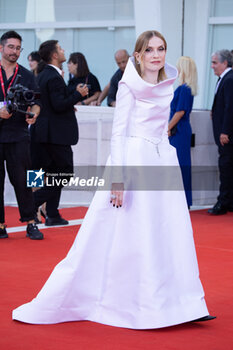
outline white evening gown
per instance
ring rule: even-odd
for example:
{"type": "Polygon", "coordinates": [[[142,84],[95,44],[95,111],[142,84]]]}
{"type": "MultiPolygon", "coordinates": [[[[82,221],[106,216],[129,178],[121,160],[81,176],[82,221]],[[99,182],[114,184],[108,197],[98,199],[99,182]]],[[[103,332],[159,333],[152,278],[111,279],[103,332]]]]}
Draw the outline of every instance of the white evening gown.
{"type": "MultiPolygon", "coordinates": [[[[110,191],[97,191],[86,215],[75,241],[66,258],[57,265],[37,297],[30,302],[19,307],[13,311],[13,319],[34,324],[46,324],[82,320],[88,320],[109,325],[136,329],[159,328],[183,323],[209,314],[205,302],[203,289],[200,280],[191,224],[184,191],[148,191],[126,191],[124,195],[124,203],[122,208],[114,209],[110,203],[110,191]]],[[[166,71],[168,79],[155,85],[143,81],[137,73],[131,57],[128,63],[118,89],[111,144],[111,154],[107,164],[116,165],[131,165],[178,166],[176,151],[168,142],[167,129],[170,103],[173,96],[172,84],[176,78],[177,73],[175,68],[167,64],[166,71]]],[[[181,174],[179,169],[176,181],[181,181],[181,174]]],[[[169,176],[165,181],[169,181],[169,176]]]]}

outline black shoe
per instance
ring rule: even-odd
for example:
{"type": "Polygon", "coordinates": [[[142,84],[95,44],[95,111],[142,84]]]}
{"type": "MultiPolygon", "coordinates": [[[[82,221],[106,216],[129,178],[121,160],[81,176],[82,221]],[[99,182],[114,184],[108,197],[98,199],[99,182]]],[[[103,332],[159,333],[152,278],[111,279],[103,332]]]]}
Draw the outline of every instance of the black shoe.
{"type": "Polygon", "coordinates": [[[228,206],[227,209],[229,212],[233,212],[233,204],[232,204],[228,206]]]}
{"type": "Polygon", "coordinates": [[[208,315],[191,321],[192,322],[198,322],[207,321],[211,320],[216,319],[216,316],[215,316],[208,315]]]}
{"type": "Polygon", "coordinates": [[[26,236],[33,240],[42,240],[44,238],[42,232],[40,232],[36,224],[37,223],[31,223],[27,225],[27,232],[26,236]]]}
{"type": "Polygon", "coordinates": [[[6,230],[6,226],[3,227],[5,228],[0,228],[0,238],[8,238],[8,235],[6,230]]]}
{"type": "Polygon", "coordinates": [[[224,206],[219,202],[218,202],[214,205],[215,206],[207,211],[207,212],[212,215],[222,215],[227,213],[227,211],[228,211],[226,206],[224,206]]]}
{"type": "Polygon", "coordinates": [[[69,223],[69,222],[61,217],[60,217],[53,218],[47,217],[45,221],[45,225],[48,226],[53,226],[64,225],[68,225],[69,223]]]}

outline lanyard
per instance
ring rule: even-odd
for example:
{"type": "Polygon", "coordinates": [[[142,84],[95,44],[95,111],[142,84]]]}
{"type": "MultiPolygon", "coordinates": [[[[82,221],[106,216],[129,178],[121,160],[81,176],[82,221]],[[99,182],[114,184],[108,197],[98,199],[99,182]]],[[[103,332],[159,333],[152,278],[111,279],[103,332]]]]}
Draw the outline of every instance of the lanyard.
{"type": "MultiPolygon", "coordinates": [[[[2,91],[4,96],[4,101],[6,97],[6,95],[5,88],[3,79],[2,70],[1,61],[0,64],[0,79],[2,91]]],[[[7,91],[7,93],[13,83],[14,80],[18,72],[18,69],[19,67],[17,63],[16,66],[14,74],[12,79],[8,87],[7,91]]]]}

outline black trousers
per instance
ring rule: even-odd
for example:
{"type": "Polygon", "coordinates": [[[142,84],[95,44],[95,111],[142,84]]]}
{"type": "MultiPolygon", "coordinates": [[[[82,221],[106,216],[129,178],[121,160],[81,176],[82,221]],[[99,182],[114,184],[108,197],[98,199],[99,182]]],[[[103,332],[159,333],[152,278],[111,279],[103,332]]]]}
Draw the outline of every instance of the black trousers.
{"type": "MultiPolygon", "coordinates": [[[[56,173],[69,174],[73,173],[73,154],[71,146],[67,145],[60,145],[54,144],[45,143],[41,144],[33,145],[43,153],[41,154],[46,154],[46,159],[43,160],[41,159],[34,162],[37,163],[37,167],[41,168],[48,173],[52,174],[56,173]]],[[[44,185],[46,186],[38,190],[33,193],[35,202],[36,209],[46,201],[46,209],[48,217],[55,218],[60,216],[58,209],[61,195],[62,186],[48,186],[44,185]]],[[[69,180],[70,176],[62,176],[63,179],[66,178],[69,180]]],[[[55,177],[59,179],[59,176],[55,177]]]]}
{"type": "Polygon", "coordinates": [[[220,184],[218,200],[223,206],[226,206],[233,205],[233,144],[226,144],[223,146],[219,146],[219,160],[220,184]]]}
{"type": "Polygon", "coordinates": [[[14,188],[20,214],[20,221],[25,222],[29,221],[34,219],[34,200],[31,188],[26,187],[26,172],[31,169],[30,152],[30,148],[29,141],[21,141],[23,142],[9,143],[0,143],[0,223],[5,223],[4,200],[4,193],[5,171],[5,162],[9,178],[11,183],[14,188]]]}

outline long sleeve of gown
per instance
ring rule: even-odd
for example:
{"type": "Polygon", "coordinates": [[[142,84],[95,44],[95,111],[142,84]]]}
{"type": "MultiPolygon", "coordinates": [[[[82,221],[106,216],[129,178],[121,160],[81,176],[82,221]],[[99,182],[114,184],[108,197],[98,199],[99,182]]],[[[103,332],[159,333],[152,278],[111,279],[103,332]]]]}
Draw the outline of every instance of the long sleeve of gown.
{"type": "Polygon", "coordinates": [[[122,167],[124,164],[125,140],[127,135],[127,128],[130,116],[130,113],[135,102],[134,96],[128,87],[125,83],[120,83],[119,86],[116,98],[116,105],[114,115],[112,132],[111,143],[111,164],[114,168],[113,173],[113,182],[123,182],[123,171],[122,167]]]}

